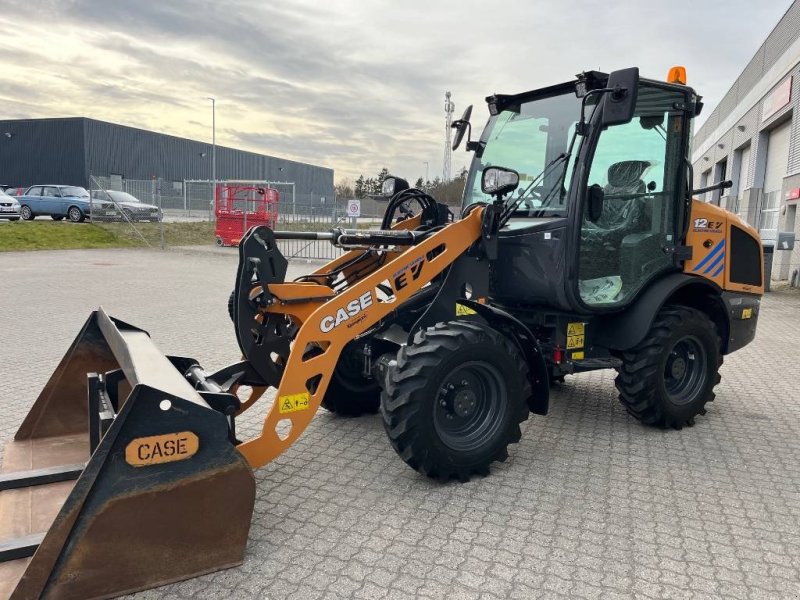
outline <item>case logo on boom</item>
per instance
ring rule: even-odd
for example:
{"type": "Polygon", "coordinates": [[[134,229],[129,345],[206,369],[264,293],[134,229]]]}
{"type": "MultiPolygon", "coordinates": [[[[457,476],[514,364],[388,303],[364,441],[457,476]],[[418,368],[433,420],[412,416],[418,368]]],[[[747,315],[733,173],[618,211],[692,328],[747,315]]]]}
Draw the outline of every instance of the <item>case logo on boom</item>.
{"type": "Polygon", "coordinates": [[[322,318],[320,322],[320,328],[322,332],[327,333],[331,331],[336,327],[345,322],[356,317],[366,309],[373,304],[373,296],[371,291],[367,291],[358,298],[347,303],[345,307],[338,309],[334,315],[328,315],[322,318]]]}

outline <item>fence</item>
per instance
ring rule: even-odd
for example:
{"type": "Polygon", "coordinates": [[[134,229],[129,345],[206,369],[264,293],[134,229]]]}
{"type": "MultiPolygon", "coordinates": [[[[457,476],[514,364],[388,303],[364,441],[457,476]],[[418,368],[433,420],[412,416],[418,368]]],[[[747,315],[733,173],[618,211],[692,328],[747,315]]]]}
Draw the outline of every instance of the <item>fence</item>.
{"type": "MultiPolygon", "coordinates": [[[[202,245],[234,246],[250,226],[264,223],[276,230],[303,231],[327,231],[334,228],[367,228],[379,226],[385,204],[370,199],[362,200],[361,216],[357,218],[347,217],[347,200],[326,199],[298,193],[294,182],[253,181],[229,180],[216,182],[217,202],[214,183],[207,180],[191,180],[172,182],[158,179],[142,180],[128,180],[117,177],[91,176],[92,221],[111,231],[115,235],[130,238],[133,243],[155,247],[202,245]]],[[[343,252],[328,242],[289,240],[280,242],[282,251],[288,258],[332,259],[343,252]]]]}
{"type": "Polygon", "coordinates": [[[762,192],[760,200],[760,214],[758,222],[758,230],[777,230],[782,198],[780,190],[767,193],[762,192]]]}

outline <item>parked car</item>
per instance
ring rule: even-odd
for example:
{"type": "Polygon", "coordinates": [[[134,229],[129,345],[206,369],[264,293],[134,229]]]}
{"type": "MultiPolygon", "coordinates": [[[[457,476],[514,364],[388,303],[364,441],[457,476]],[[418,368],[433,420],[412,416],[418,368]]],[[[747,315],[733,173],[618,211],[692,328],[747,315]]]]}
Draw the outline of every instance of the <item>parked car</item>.
{"type": "Polygon", "coordinates": [[[87,190],[82,187],[61,185],[35,185],[28,188],[23,195],[16,197],[21,205],[20,212],[21,218],[25,220],[31,220],[38,216],[49,216],[54,220],[59,221],[66,217],[73,222],[81,222],[92,215],[93,210],[97,216],[108,213],[113,214],[113,204],[109,202],[93,202],[87,190]]]}
{"type": "Polygon", "coordinates": [[[17,199],[7,194],[4,190],[0,190],[0,219],[7,219],[13,221],[19,220],[20,216],[20,205],[17,199]]]}
{"type": "Polygon", "coordinates": [[[91,194],[94,199],[102,201],[111,201],[119,211],[124,212],[128,220],[133,221],[151,221],[156,222],[161,219],[162,213],[158,206],[145,203],[128,193],[120,191],[93,190],[91,194]]]}

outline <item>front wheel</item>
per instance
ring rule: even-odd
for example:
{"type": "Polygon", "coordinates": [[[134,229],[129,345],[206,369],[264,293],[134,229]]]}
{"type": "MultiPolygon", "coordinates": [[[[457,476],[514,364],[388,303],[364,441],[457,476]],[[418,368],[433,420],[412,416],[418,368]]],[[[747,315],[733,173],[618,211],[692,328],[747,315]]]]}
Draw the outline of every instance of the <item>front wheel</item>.
{"type": "Polygon", "coordinates": [[[20,215],[23,220],[29,221],[34,219],[34,215],[31,208],[27,205],[23,205],[20,210],[20,215]]]}
{"type": "Polygon", "coordinates": [[[713,388],[720,381],[719,368],[722,363],[719,339],[715,324],[703,313],[694,309],[678,306],[666,306],[658,314],[645,339],[632,349],[623,353],[623,361],[615,381],[621,402],[629,413],[643,423],[657,427],[681,429],[685,425],[693,425],[696,416],[706,414],[705,404],[715,399],[713,388]]]}
{"type": "Polygon", "coordinates": [[[76,206],[69,207],[68,214],[67,213],[68,218],[71,222],[76,223],[83,222],[85,218],[83,212],[76,206]]]}
{"type": "Polygon", "coordinates": [[[431,477],[466,481],[474,474],[487,475],[492,462],[506,460],[508,444],[519,442],[521,436],[520,423],[529,417],[528,400],[531,394],[527,365],[515,344],[499,332],[474,322],[454,321],[436,325],[416,334],[413,342],[399,351],[396,363],[389,367],[380,404],[384,425],[393,448],[409,466],[431,477]]]}

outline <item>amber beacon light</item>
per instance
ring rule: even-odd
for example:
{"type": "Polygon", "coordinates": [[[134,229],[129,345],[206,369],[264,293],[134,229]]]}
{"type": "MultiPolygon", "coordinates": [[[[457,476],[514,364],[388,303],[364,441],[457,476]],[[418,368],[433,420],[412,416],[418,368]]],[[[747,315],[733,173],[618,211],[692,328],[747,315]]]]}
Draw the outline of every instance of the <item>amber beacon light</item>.
{"type": "Polygon", "coordinates": [[[669,71],[667,78],[667,82],[677,84],[686,85],[687,79],[686,74],[686,70],[684,66],[673,66],[669,71]]]}

